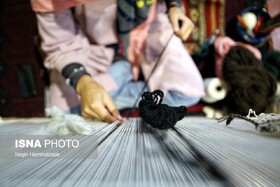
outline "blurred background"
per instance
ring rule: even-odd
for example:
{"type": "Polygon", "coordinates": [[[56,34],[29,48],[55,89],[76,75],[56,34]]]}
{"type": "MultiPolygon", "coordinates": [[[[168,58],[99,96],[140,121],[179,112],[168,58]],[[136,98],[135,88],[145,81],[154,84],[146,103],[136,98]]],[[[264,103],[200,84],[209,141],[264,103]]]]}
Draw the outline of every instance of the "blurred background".
{"type": "MultiPolygon", "coordinates": [[[[45,101],[46,89],[48,85],[48,75],[43,66],[43,57],[38,46],[38,39],[36,21],[34,13],[32,11],[29,0],[2,0],[0,3],[0,116],[5,117],[40,117],[44,116],[45,101]]],[[[243,41],[237,33],[236,24],[237,20],[236,17],[245,9],[250,6],[260,3],[264,3],[264,1],[241,0],[199,0],[195,1],[189,0],[182,0],[185,7],[187,16],[189,16],[195,24],[195,29],[187,42],[185,42],[186,49],[192,54],[198,51],[201,46],[212,34],[218,27],[220,36],[228,36],[237,41],[243,41]]],[[[208,61],[208,63],[198,63],[199,70],[204,78],[215,76],[214,71],[214,62],[208,61]]],[[[279,38],[279,29],[275,29],[272,34],[261,47],[272,48],[280,51],[279,42],[273,42],[272,36],[279,38]]],[[[280,9],[280,4],[279,0],[270,0],[268,10],[272,16],[279,13],[280,9]]],[[[197,112],[201,112],[205,102],[201,101],[198,105],[190,108],[190,111],[197,112]]],[[[214,108],[222,104],[214,103],[214,108]]]]}

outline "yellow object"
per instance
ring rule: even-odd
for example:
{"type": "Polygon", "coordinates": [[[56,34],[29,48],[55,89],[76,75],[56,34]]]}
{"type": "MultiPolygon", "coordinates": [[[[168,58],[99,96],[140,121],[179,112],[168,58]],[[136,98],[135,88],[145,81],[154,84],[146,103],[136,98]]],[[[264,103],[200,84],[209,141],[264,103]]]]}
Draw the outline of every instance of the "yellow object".
{"type": "Polygon", "coordinates": [[[136,2],[136,6],[140,8],[144,6],[145,2],[144,4],[144,0],[137,0],[136,2]]]}
{"type": "Polygon", "coordinates": [[[145,4],[146,3],[148,5],[152,4],[156,1],[154,0],[145,0],[147,1],[143,0],[136,0],[136,5],[138,8],[142,8],[145,4]]]}

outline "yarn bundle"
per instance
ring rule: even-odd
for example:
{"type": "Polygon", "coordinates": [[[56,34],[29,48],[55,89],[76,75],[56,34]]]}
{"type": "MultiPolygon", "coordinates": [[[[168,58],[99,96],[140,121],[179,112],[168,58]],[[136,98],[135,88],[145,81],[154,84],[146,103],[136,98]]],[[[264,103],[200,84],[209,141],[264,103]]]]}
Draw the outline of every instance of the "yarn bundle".
{"type": "Polygon", "coordinates": [[[275,78],[271,73],[264,69],[262,62],[255,57],[252,52],[245,48],[237,45],[231,48],[229,52],[226,56],[224,60],[223,67],[223,78],[228,83],[229,91],[225,100],[225,105],[233,112],[241,114],[245,116],[250,108],[251,108],[258,113],[260,113],[264,111],[267,105],[273,98],[275,94],[277,86],[277,82],[275,78]]]}
{"type": "Polygon", "coordinates": [[[139,115],[143,120],[144,121],[152,126],[152,127],[160,129],[167,129],[175,126],[176,122],[182,119],[187,113],[187,109],[185,106],[175,107],[169,106],[165,104],[161,104],[162,100],[164,96],[163,92],[159,90],[155,90],[154,92],[144,92],[142,95],[142,99],[139,104],[139,115]]]}

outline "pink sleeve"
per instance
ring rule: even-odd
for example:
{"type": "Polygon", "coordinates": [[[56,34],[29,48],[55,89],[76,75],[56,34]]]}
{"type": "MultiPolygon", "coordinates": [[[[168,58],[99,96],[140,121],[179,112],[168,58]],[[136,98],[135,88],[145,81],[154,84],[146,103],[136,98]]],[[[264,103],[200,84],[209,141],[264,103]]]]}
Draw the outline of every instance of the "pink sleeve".
{"type": "Polygon", "coordinates": [[[219,37],[217,38],[216,39],[214,45],[216,53],[215,73],[217,77],[222,78],[222,73],[223,59],[224,59],[226,55],[229,51],[231,47],[236,45],[236,42],[229,37],[219,37]]]}
{"type": "Polygon", "coordinates": [[[44,62],[45,67],[49,69],[55,69],[60,72],[67,64],[74,62],[85,64],[88,58],[90,49],[89,48],[89,43],[87,39],[82,32],[80,28],[75,25],[70,9],[58,12],[44,13],[36,13],[38,24],[38,28],[41,39],[42,37],[42,42],[41,46],[43,50],[46,54],[46,58],[44,62]]]}
{"type": "MultiPolygon", "coordinates": [[[[268,11],[271,17],[273,17],[277,16],[280,12],[280,0],[269,0],[271,1],[267,1],[268,9],[268,11]]],[[[278,27],[274,29],[271,33],[271,37],[273,46],[273,50],[275,50],[280,51],[280,27],[278,27]]]]}

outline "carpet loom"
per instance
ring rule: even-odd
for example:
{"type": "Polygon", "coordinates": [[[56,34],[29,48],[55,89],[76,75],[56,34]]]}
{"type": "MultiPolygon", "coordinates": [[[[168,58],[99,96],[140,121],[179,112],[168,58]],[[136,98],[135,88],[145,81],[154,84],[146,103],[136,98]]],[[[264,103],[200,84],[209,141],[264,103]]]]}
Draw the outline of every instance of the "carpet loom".
{"type": "MultiPolygon", "coordinates": [[[[280,138],[257,131],[252,124],[238,119],[234,120],[229,127],[223,123],[219,123],[214,119],[210,119],[199,117],[186,117],[177,123],[175,127],[195,147],[196,151],[178,136],[174,130],[160,130],[154,129],[147,125],[139,118],[126,119],[121,126],[99,122],[89,121],[93,129],[93,134],[98,136],[97,159],[61,159],[55,158],[43,159],[0,159],[0,186],[118,186],[242,186],[280,186],[280,138]],[[212,163],[219,173],[215,172],[201,160],[201,156],[212,163]],[[199,157],[196,152],[201,153],[199,157]]],[[[22,120],[0,122],[0,135],[19,135],[40,134],[42,127],[47,126],[50,120],[49,118],[39,118],[22,120]]],[[[89,148],[80,154],[90,155],[95,147],[91,147],[90,136],[79,136],[85,139],[89,148]]]]}

